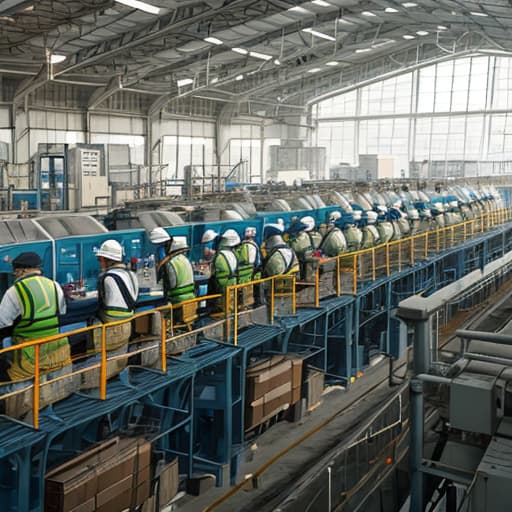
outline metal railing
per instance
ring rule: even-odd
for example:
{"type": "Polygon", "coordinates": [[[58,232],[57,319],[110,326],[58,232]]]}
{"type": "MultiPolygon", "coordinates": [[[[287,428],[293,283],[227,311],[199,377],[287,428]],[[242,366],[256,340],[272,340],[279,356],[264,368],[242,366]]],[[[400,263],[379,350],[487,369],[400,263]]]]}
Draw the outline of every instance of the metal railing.
{"type": "Polygon", "coordinates": [[[295,314],[297,305],[296,294],[296,276],[291,274],[289,275],[278,275],[259,279],[245,283],[233,285],[226,288],[225,306],[227,333],[227,337],[231,337],[231,320],[233,323],[233,329],[232,338],[234,346],[238,345],[239,318],[247,309],[247,301],[242,300],[244,299],[243,291],[250,296],[253,292],[255,287],[263,287],[267,293],[265,295],[268,300],[268,305],[265,299],[264,304],[269,306],[269,321],[271,325],[274,323],[275,312],[276,308],[276,299],[290,299],[291,314],[295,314]]]}
{"type": "Polygon", "coordinates": [[[360,289],[362,283],[389,276],[393,273],[413,266],[420,261],[427,259],[431,256],[463,243],[478,234],[483,233],[512,219],[512,208],[506,208],[487,212],[476,218],[452,225],[418,233],[401,239],[381,244],[371,248],[341,254],[332,258],[318,258],[314,281],[315,290],[314,299],[314,304],[317,308],[321,299],[328,295],[322,295],[321,283],[326,277],[325,267],[330,264],[331,270],[327,277],[332,283],[330,296],[346,294],[356,295],[360,289]],[[334,260],[336,265],[331,265],[334,260]]]}

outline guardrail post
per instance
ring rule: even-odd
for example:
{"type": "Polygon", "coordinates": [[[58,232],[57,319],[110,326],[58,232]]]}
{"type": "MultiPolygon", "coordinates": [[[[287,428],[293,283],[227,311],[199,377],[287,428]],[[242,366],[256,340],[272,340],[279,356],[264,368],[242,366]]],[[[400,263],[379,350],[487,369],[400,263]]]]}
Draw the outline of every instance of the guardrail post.
{"type": "Polygon", "coordinates": [[[387,241],[385,244],[385,252],[386,272],[386,276],[389,277],[390,275],[390,257],[389,244],[387,241]]]}
{"type": "Polygon", "coordinates": [[[354,254],[353,257],[353,295],[357,294],[357,281],[358,267],[357,269],[358,262],[358,258],[357,254],[354,254]]]}
{"type": "Polygon", "coordinates": [[[100,379],[100,397],[103,401],[106,399],[107,377],[107,361],[106,338],[106,325],[102,323],[101,328],[101,356],[100,379]]]}
{"type": "Polygon", "coordinates": [[[337,256],[336,261],[336,293],[338,297],[341,295],[341,261],[340,256],[337,256]]]}
{"type": "Polygon", "coordinates": [[[372,259],[372,278],[374,282],[376,279],[376,263],[375,248],[373,248],[371,249],[372,259]]]}
{"type": "Polygon", "coordinates": [[[235,285],[234,290],[234,330],[233,341],[235,346],[239,345],[238,344],[238,313],[239,315],[238,308],[238,290],[235,285]]]}
{"type": "Polygon", "coordinates": [[[40,392],[40,359],[39,361],[40,353],[40,345],[37,343],[34,347],[34,358],[35,356],[34,365],[34,373],[33,396],[33,424],[35,429],[39,429],[39,414],[40,392]]]}
{"type": "Polygon", "coordinates": [[[274,322],[274,318],[275,298],[274,296],[275,292],[275,279],[276,278],[272,277],[271,282],[271,292],[270,296],[271,300],[271,309],[270,314],[271,312],[271,323],[273,326],[274,322]]]}
{"type": "MultiPolygon", "coordinates": [[[[161,354],[160,352],[161,360],[161,370],[165,373],[167,369],[166,349],[167,339],[167,326],[164,311],[162,311],[160,316],[161,322],[161,344],[160,348],[161,354]]],[[[172,313],[172,306],[171,311],[172,313]]],[[[172,319],[171,322],[172,325],[172,319]]]]}

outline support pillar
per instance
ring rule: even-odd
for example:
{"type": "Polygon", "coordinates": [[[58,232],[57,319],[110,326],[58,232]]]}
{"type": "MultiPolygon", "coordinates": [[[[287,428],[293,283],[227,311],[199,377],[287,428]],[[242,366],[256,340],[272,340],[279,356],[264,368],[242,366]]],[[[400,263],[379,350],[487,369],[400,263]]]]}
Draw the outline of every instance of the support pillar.
{"type": "Polygon", "coordinates": [[[410,512],[422,512],[424,509],[424,476],[422,470],[424,435],[424,410],[423,387],[423,382],[417,379],[412,379],[410,383],[410,445],[409,460],[411,479],[411,493],[410,512]]]}

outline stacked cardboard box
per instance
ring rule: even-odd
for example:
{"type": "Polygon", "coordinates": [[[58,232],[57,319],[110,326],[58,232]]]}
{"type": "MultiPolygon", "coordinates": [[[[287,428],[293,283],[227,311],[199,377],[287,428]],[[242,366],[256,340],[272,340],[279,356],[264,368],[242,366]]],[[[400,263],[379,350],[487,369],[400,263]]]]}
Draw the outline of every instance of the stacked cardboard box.
{"type": "Polygon", "coordinates": [[[133,438],[114,438],[84,453],[51,471],[46,475],[45,490],[45,512],[114,512],[141,505],[150,494],[151,476],[151,444],[143,439],[133,438]]]}
{"type": "Polygon", "coordinates": [[[310,369],[307,373],[305,384],[306,390],[305,394],[307,399],[306,404],[308,410],[316,406],[320,402],[321,398],[324,388],[324,373],[319,371],[310,369]]]}
{"type": "Polygon", "coordinates": [[[254,427],[300,399],[301,395],[302,359],[279,356],[273,356],[247,369],[246,396],[246,407],[245,424],[247,429],[254,427]]]}

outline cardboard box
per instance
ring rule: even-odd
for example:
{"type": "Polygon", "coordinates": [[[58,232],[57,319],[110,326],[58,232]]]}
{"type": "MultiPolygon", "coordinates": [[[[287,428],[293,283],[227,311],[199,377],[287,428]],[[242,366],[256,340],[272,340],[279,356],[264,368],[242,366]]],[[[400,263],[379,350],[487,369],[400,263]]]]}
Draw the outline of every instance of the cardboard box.
{"type": "Polygon", "coordinates": [[[115,438],[99,445],[62,465],[47,474],[45,484],[45,511],[50,512],[87,512],[94,510],[103,512],[123,509],[132,505],[141,505],[149,495],[151,479],[151,443],[135,438],[115,438]]]}
{"type": "Polygon", "coordinates": [[[179,483],[179,475],[178,458],[176,458],[165,466],[160,473],[159,480],[159,501],[160,509],[164,507],[171,500],[175,497],[178,491],[179,483]]]}
{"type": "Polygon", "coordinates": [[[253,402],[246,408],[245,417],[245,425],[246,429],[252,428],[252,427],[257,425],[262,422],[263,417],[264,401],[264,397],[258,399],[253,402]]]}
{"type": "Polygon", "coordinates": [[[291,380],[292,376],[292,361],[281,356],[275,356],[266,361],[248,369],[247,372],[247,400],[251,402],[263,396],[270,391],[291,380]]]}

